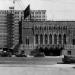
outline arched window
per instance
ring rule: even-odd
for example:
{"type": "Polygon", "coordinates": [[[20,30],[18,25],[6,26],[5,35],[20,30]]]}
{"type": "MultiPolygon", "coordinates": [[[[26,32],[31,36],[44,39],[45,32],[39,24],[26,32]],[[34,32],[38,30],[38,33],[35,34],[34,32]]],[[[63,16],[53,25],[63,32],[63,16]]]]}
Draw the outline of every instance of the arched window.
{"type": "Polygon", "coordinates": [[[40,30],[42,30],[42,27],[40,25],[40,30]]]}
{"type": "Polygon", "coordinates": [[[55,31],[55,27],[54,25],[54,29],[55,31]]]}
{"type": "Polygon", "coordinates": [[[30,39],[26,38],[26,44],[29,45],[29,40],[30,39]]]}
{"type": "Polygon", "coordinates": [[[36,33],[35,38],[35,43],[38,44],[38,35],[36,33]]]}
{"type": "Polygon", "coordinates": [[[57,36],[58,35],[54,34],[54,44],[57,44],[57,36]]]}
{"type": "Polygon", "coordinates": [[[46,25],[44,28],[45,32],[46,30],[46,25]]]}
{"type": "Polygon", "coordinates": [[[60,33],[59,36],[59,44],[62,44],[62,37],[60,33]]]}
{"type": "Polygon", "coordinates": [[[35,30],[38,30],[38,28],[39,27],[35,26],[35,30]]]}
{"type": "Polygon", "coordinates": [[[66,34],[64,34],[63,37],[63,44],[66,44],[66,34]]]}
{"type": "Polygon", "coordinates": [[[72,39],[73,43],[72,41],[73,45],[75,45],[75,39],[72,39]]]}
{"type": "Polygon", "coordinates": [[[51,26],[49,26],[49,30],[51,30],[51,26]]]}
{"type": "Polygon", "coordinates": [[[43,35],[41,33],[40,38],[40,44],[43,44],[43,35]]]}
{"type": "Polygon", "coordinates": [[[52,44],[52,34],[50,34],[49,37],[49,44],[52,44]]]}
{"type": "Polygon", "coordinates": [[[49,43],[48,42],[48,37],[46,33],[45,35],[45,44],[49,43]]]}

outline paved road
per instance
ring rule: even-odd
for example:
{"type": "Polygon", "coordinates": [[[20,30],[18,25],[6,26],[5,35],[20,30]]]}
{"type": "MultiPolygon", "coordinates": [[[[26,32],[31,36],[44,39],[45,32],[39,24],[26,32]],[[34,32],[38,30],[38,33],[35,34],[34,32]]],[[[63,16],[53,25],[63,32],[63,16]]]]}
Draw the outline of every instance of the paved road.
{"type": "Polygon", "coordinates": [[[53,57],[39,58],[10,58],[6,57],[4,58],[0,58],[0,75],[75,75],[75,64],[57,64],[57,62],[61,62],[63,60],[61,58],[57,57],[53,57]]]}
{"type": "Polygon", "coordinates": [[[61,64],[47,65],[33,65],[19,64],[0,64],[0,75],[75,75],[75,68],[71,68],[74,67],[75,67],[75,65],[73,65],[65,64],[67,65],[61,64]]]}
{"type": "Polygon", "coordinates": [[[56,65],[57,61],[61,61],[61,58],[55,57],[41,58],[10,58],[6,57],[4,58],[0,58],[0,75],[75,75],[75,64],[57,64],[56,65]]]}

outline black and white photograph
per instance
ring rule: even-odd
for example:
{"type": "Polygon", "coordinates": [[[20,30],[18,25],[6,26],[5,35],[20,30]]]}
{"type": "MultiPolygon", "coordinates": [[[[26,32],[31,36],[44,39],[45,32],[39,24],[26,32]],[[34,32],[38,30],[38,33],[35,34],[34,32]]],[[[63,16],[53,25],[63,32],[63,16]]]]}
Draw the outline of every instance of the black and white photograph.
{"type": "Polygon", "coordinates": [[[0,0],[0,75],[75,75],[75,1],[73,0],[0,0]]]}

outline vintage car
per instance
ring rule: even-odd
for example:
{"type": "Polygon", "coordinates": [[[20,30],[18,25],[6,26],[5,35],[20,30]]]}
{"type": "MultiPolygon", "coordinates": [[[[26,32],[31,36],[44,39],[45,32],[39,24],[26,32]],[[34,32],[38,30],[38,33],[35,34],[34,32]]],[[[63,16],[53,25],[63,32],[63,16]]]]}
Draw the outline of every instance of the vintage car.
{"type": "Polygon", "coordinates": [[[75,63],[75,56],[67,55],[65,55],[64,58],[62,58],[63,63],[66,64],[75,63]]]}

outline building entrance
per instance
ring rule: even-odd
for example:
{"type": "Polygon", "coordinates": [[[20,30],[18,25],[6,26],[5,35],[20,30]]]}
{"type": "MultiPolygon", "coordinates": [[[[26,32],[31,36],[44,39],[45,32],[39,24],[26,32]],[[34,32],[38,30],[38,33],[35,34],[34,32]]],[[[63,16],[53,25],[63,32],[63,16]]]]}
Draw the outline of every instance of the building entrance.
{"type": "Polygon", "coordinates": [[[43,49],[41,48],[40,47],[41,52],[44,52],[45,56],[60,56],[62,53],[62,48],[58,49],[60,48],[52,48],[48,49],[47,47],[43,49]]]}

